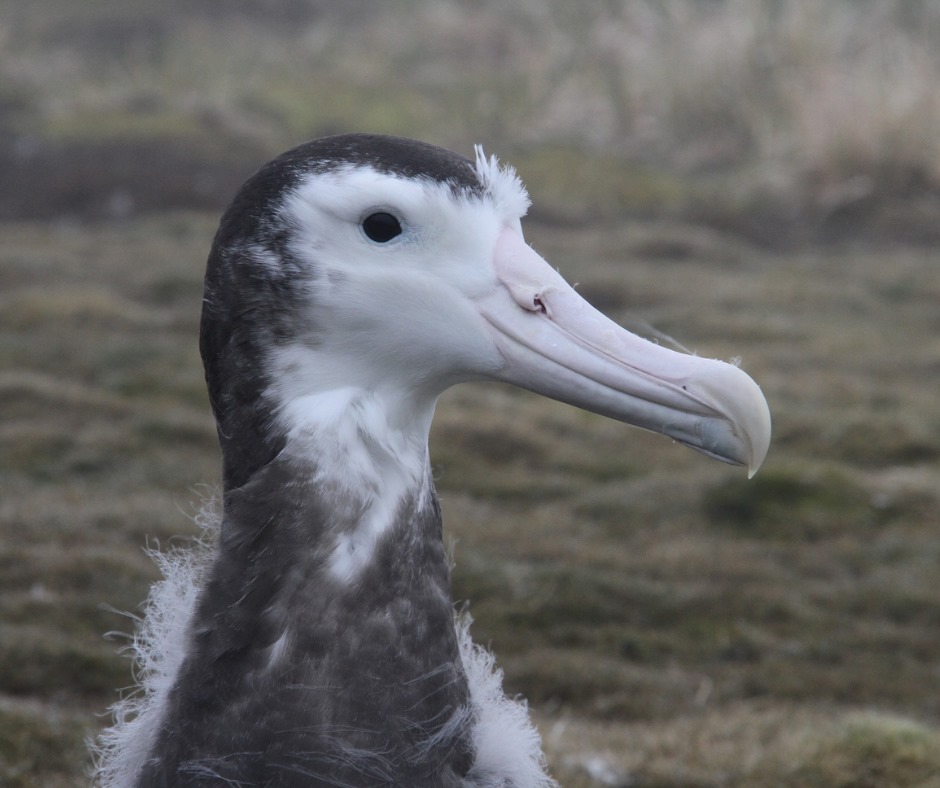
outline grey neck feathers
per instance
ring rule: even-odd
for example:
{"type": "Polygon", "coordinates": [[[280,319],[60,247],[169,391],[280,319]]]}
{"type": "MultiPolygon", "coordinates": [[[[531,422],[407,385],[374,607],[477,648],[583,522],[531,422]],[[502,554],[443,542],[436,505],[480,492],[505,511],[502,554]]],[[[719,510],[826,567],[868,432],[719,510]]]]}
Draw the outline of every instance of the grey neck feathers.
{"type": "Polygon", "coordinates": [[[339,511],[285,459],[275,459],[239,488],[226,490],[221,543],[195,611],[188,653],[172,691],[160,735],[138,785],[210,785],[229,778],[241,785],[389,785],[458,786],[471,765],[469,694],[454,631],[448,560],[442,543],[440,510],[436,496],[406,497],[361,573],[347,584],[333,578],[328,568],[331,535],[356,513],[339,511]]]}

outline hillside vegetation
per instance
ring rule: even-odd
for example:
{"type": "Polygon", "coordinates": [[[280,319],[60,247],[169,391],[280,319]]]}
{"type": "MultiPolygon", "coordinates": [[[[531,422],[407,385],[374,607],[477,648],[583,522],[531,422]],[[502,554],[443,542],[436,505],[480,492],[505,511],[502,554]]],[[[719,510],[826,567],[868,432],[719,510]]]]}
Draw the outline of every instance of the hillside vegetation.
{"type": "Polygon", "coordinates": [[[476,640],[493,646],[510,688],[531,700],[556,776],[566,786],[846,786],[940,786],[940,533],[940,310],[940,135],[940,12],[929,2],[747,2],[732,0],[503,6],[494,2],[243,2],[0,0],[0,681],[0,783],[16,787],[83,785],[89,764],[84,741],[106,723],[105,709],[133,679],[121,649],[139,606],[157,572],[143,547],[184,548],[198,531],[192,519],[219,483],[218,451],[196,347],[203,266],[219,211],[243,178],[267,157],[310,136],[350,129],[413,135],[469,153],[476,141],[517,166],[535,200],[526,236],[592,303],[626,325],[651,325],[702,355],[737,359],[761,383],[774,415],[774,440],[766,466],[754,480],[648,434],[504,386],[464,386],[445,394],[430,445],[455,566],[455,597],[470,604],[476,640]]]}

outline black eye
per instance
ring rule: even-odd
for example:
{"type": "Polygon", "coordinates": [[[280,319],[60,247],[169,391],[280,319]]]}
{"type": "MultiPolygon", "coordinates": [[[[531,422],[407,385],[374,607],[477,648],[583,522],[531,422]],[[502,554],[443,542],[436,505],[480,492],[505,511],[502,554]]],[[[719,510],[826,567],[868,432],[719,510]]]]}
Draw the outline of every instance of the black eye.
{"type": "Polygon", "coordinates": [[[391,214],[386,212],[377,212],[366,217],[362,222],[362,228],[368,238],[378,243],[386,243],[402,233],[402,229],[401,224],[397,218],[391,214]]]}

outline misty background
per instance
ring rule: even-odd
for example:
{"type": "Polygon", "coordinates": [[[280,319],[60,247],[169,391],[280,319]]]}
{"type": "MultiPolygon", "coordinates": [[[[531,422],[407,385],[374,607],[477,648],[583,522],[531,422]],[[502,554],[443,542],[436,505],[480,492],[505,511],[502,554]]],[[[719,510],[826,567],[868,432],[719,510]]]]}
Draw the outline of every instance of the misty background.
{"type": "Polygon", "coordinates": [[[770,401],[775,432],[767,462],[754,479],[647,434],[506,387],[467,385],[443,396],[431,435],[432,462],[454,560],[454,599],[470,604],[476,641],[493,647],[510,693],[528,698],[555,777],[568,787],[940,787],[940,206],[940,4],[934,0],[611,0],[593,2],[464,0],[0,0],[0,784],[16,787],[85,785],[90,766],[86,743],[108,720],[106,708],[133,686],[126,636],[158,570],[143,548],[185,549],[200,532],[193,519],[218,485],[219,455],[197,345],[204,264],[219,215],[244,179],[271,157],[311,137],[356,130],[413,136],[470,155],[476,142],[517,168],[533,199],[526,238],[597,307],[627,326],[651,326],[705,356],[740,360],[770,401]]]}

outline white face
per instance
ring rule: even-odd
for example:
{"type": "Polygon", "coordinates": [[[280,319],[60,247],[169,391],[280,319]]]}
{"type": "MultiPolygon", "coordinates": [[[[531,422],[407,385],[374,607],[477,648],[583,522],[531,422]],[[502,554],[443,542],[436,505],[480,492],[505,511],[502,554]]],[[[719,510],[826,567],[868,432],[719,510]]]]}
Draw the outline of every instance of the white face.
{"type": "Polygon", "coordinates": [[[311,178],[284,207],[297,229],[291,248],[297,258],[310,261],[311,324],[328,326],[327,347],[319,356],[320,374],[333,377],[328,384],[437,390],[469,377],[494,375],[502,362],[473,303],[499,286],[490,259],[502,226],[511,225],[520,233],[519,217],[499,216],[488,201],[453,197],[449,186],[398,178],[361,168],[332,172],[311,178]],[[392,215],[400,223],[401,233],[384,243],[369,239],[362,221],[377,212],[392,215]]]}
{"type": "Polygon", "coordinates": [[[445,184],[393,176],[365,167],[347,167],[309,176],[284,204],[281,216],[295,228],[290,245],[294,258],[309,263],[309,279],[301,284],[308,291],[309,331],[300,328],[295,344],[277,351],[275,362],[282,403],[316,396],[322,409],[326,392],[359,390],[384,400],[390,412],[420,411],[427,423],[437,395],[451,384],[472,379],[498,379],[666,435],[712,456],[757,470],[769,445],[770,417],[761,391],[747,375],[732,365],[674,352],[630,334],[593,309],[523,239],[520,221],[529,200],[517,178],[478,154],[477,172],[488,193],[484,198],[457,195],[445,184]],[[402,230],[391,237],[371,238],[367,218],[378,213],[393,216],[402,230]]]}

